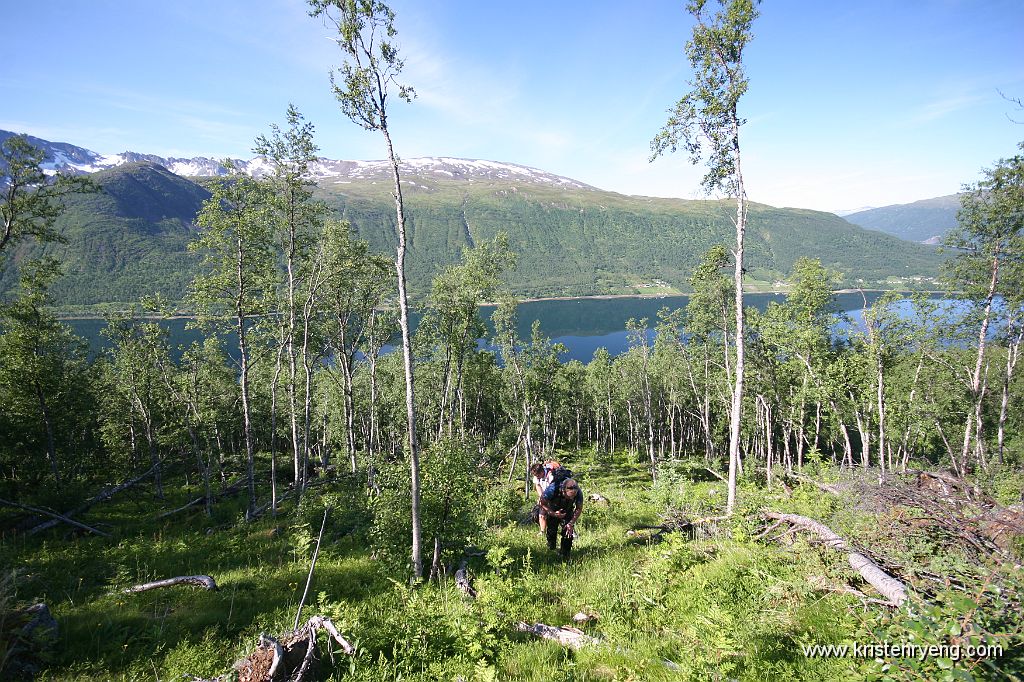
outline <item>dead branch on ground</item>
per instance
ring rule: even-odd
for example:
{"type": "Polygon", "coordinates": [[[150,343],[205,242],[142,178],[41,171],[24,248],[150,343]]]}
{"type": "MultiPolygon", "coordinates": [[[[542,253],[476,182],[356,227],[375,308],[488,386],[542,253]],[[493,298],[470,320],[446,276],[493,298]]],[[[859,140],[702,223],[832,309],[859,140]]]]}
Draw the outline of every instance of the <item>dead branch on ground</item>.
{"type": "Polygon", "coordinates": [[[784,473],[785,478],[793,480],[797,482],[809,484],[826,493],[839,496],[843,494],[841,490],[835,485],[820,482],[808,476],[791,472],[784,473]]]}
{"type": "Polygon", "coordinates": [[[986,560],[1001,564],[1013,559],[1011,552],[1014,538],[1024,535],[1024,511],[1018,506],[1004,507],[983,493],[971,483],[942,472],[917,471],[916,484],[899,484],[881,487],[875,494],[890,505],[916,510],[921,515],[907,521],[915,527],[931,529],[946,541],[967,551],[980,561],[986,560]]]}
{"type": "Polygon", "coordinates": [[[215,581],[211,576],[205,575],[193,575],[189,576],[180,576],[172,578],[140,584],[123,590],[123,594],[132,594],[160,588],[174,586],[184,584],[189,584],[201,587],[209,591],[216,591],[219,589],[215,581]]]}
{"type": "Polygon", "coordinates": [[[468,555],[462,559],[458,568],[455,574],[455,581],[456,585],[464,594],[473,599],[475,599],[478,595],[477,591],[472,586],[472,577],[469,572],[468,567],[468,555]]]}
{"type": "Polygon", "coordinates": [[[356,652],[355,647],[342,636],[330,620],[318,615],[312,617],[302,626],[278,638],[262,635],[256,648],[249,656],[235,664],[234,668],[238,674],[238,682],[279,682],[285,680],[292,682],[303,682],[314,670],[317,659],[317,635],[322,630],[339,645],[344,653],[350,656],[356,652]]]}
{"type": "Polygon", "coordinates": [[[714,533],[718,522],[728,519],[728,516],[717,516],[707,517],[690,520],[683,516],[673,516],[669,515],[664,520],[662,524],[637,526],[626,532],[627,537],[650,542],[660,542],[667,534],[679,532],[689,533],[694,539],[699,534],[709,535],[714,533]],[[642,531],[656,531],[652,533],[646,533],[642,531]]]}
{"type": "MultiPolygon", "coordinates": [[[[212,497],[211,504],[227,498],[239,494],[244,488],[244,479],[238,479],[230,484],[212,497]]],[[[197,498],[178,508],[158,514],[155,519],[160,520],[190,509],[206,501],[206,495],[197,498]]]]}

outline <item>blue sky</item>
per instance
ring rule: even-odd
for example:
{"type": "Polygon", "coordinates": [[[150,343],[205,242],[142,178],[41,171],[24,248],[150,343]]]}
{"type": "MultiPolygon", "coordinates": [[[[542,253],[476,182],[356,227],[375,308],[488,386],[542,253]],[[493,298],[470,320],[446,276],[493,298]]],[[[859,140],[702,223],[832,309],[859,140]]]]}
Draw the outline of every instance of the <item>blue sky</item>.
{"type": "MultiPolygon", "coordinates": [[[[746,58],[751,87],[740,108],[748,120],[741,137],[748,191],[751,199],[774,205],[833,210],[904,203],[955,192],[999,158],[1012,155],[1024,134],[1024,113],[999,95],[1024,99],[1024,3],[1019,0],[868,0],[844,3],[772,0],[764,2],[746,58]]],[[[316,126],[321,154],[330,158],[379,159],[386,155],[380,134],[365,131],[344,119],[329,90],[327,73],[341,61],[328,29],[297,0],[177,0],[157,3],[132,0],[62,0],[58,2],[3,1],[3,57],[0,61],[0,127],[75,144],[106,154],[129,150],[175,156],[251,157],[252,140],[282,118],[290,101],[316,126]]],[[[692,25],[681,1],[542,1],[395,0],[405,79],[420,95],[411,105],[395,101],[391,122],[396,149],[401,156],[451,156],[521,163],[621,193],[698,198],[701,173],[681,153],[649,163],[649,142],[665,122],[666,112],[685,91],[690,73],[682,48],[692,25]]]]}

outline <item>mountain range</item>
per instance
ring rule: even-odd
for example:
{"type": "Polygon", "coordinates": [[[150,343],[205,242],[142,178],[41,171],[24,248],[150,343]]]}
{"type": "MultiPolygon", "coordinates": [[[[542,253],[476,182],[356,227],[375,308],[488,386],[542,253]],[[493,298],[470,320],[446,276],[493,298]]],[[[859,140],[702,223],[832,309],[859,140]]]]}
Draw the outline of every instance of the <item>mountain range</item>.
{"type": "MultiPolygon", "coordinates": [[[[562,176],[511,163],[453,158],[403,159],[401,166],[409,233],[408,273],[413,294],[424,295],[434,274],[446,264],[457,261],[462,249],[493,238],[499,231],[506,232],[519,263],[506,277],[512,290],[523,296],[591,295],[637,293],[660,294],[686,290],[689,277],[702,254],[715,243],[728,245],[734,240],[733,203],[629,196],[608,192],[562,176]]],[[[67,244],[23,245],[12,254],[14,263],[43,252],[62,257],[66,273],[53,290],[65,306],[134,301],[143,295],[160,292],[172,300],[182,300],[199,260],[185,248],[196,235],[195,216],[209,193],[202,183],[227,172],[223,163],[209,158],[176,159],[132,152],[104,155],[65,143],[30,139],[47,152],[47,172],[90,173],[105,192],[71,198],[59,225],[67,239],[67,244]]],[[[799,209],[783,209],[751,203],[746,246],[748,283],[762,289],[777,288],[799,256],[817,257],[848,284],[883,288],[925,286],[936,276],[941,258],[933,248],[859,227],[831,213],[799,209]]],[[[390,168],[385,161],[320,160],[312,169],[319,186],[317,194],[376,251],[393,253],[396,242],[390,168]]],[[[241,171],[258,176],[269,169],[259,158],[234,162],[241,171]]],[[[16,267],[0,269],[0,294],[14,287],[16,267]]],[[[13,134],[0,131],[0,141],[13,134]]]]}
{"type": "Polygon", "coordinates": [[[915,202],[908,204],[896,205],[853,212],[844,216],[847,221],[866,228],[891,234],[902,239],[930,244],[939,244],[946,232],[957,226],[957,216],[960,206],[961,195],[955,194],[915,202]]]}

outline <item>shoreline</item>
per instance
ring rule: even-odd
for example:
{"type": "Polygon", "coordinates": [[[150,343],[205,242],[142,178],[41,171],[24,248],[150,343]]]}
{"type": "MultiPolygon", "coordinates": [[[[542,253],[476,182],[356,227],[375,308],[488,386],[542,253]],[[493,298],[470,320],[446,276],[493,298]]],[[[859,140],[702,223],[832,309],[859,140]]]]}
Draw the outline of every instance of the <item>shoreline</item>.
{"type": "MultiPolygon", "coordinates": [[[[640,300],[670,298],[689,298],[692,293],[672,293],[670,294],[605,294],[574,296],[560,296],[517,298],[517,304],[556,301],[615,300],[622,299],[636,299],[640,300]]],[[[943,295],[947,292],[932,290],[881,289],[875,288],[865,289],[845,288],[831,291],[833,295],[863,293],[885,293],[891,291],[904,294],[924,293],[930,295],[943,295]]],[[[59,320],[77,321],[82,320],[101,320],[105,317],[100,313],[66,314],[56,311],[56,315],[59,320]]],[[[146,314],[137,317],[142,320],[164,320],[195,319],[194,315],[177,313],[169,316],[146,314]]],[[[744,295],[786,295],[790,290],[775,289],[770,291],[744,291],[744,295]]],[[[487,301],[480,304],[480,307],[495,307],[499,303],[495,301],[487,301]]]]}

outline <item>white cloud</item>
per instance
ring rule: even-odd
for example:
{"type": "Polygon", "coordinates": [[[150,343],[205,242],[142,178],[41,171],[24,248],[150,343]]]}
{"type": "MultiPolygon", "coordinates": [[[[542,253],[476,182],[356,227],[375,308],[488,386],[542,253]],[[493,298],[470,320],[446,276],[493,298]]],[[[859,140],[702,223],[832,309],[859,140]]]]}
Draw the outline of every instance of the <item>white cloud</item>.
{"type": "Polygon", "coordinates": [[[943,118],[949,115],[976,105],[988,98],[976,93],[974,94],[958,94],[940,98],[927,103],[916,112],[912,119],[912,124],[923,124],[943,118]]]}

